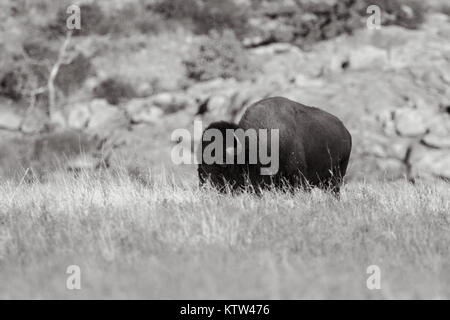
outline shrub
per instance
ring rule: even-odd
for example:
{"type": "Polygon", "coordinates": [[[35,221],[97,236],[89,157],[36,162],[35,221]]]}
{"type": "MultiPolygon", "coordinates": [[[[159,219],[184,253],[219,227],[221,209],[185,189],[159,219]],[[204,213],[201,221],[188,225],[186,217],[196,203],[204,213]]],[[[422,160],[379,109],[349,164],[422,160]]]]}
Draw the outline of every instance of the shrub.
{"type": "Polygon", "coordinates": [[[46,59],[51,60],[55,60],[57,57],[57,51],[53,49],[50,45],[42,41],[42,39],[28,39],[23,42],[22,46],[24,51],[30,59],[37,61],[41,61],[46,59]]]}
{"type": "MultiPolygon", "coordinates": [[[[23,43],[23,49],[29,59],[25,60],[20,58],[13,60],[0,71],[0,95],[5,96],[13,100],[18,101],[28,96],[31,90],[42,87],[46,87],[49,76],[49,69],[56,60],[57,53],[51,47],[36,41],[23,43]]],[[[55,80],[55,84],[66,96],[80,88],[89,75],[93,74],[93,68],[89,58],[79,52],[70,63],[61,65],[55,80]]]]}
{"type": "Polygon", "coordinates": [[[442,4],[439,9],[439,13],[440,12],[446,15],[450,16],[450,4],[442,4]]]}
{"type": "Polygon", "coordinates": [[[47,66],[41,63],[30,63],[26,62],[19,56],[14,55],[9,57],[5,55],[0,67],[0,95],[16,101],[20,101],[23,99],[28,97],[32,90],[45,85],[46,83],[49,72],[47,66]]]}
{"type": "Polygon", "coordinates": [[[146,10],[142,4],[138,2],[129,2],[118,9],[108,11],[102,22],[94,33],[100,34],[127,35],[134,35],[137,33],[158,33],[160,30],[165,29],[166,25],[160,16],[149,10],[146,10]]]}
{"type": "Polygon", "coordinates": [[[89,59],[84,54],[80,53],[68,64],[61,65],[57,76],[55,80],[55,84],[63,91],[66,96],[70,93],[75,91],[80,88],[88,76],[92,74],[94,69],[89,59]]]}
{"type": "Polygon", "coordinates": [[[138,96],[134,89],[131,85],[119,79],[113,78],[108,78],[100,83],[94,90],[94,95],[98,98],[103,98],[107,100],[109,104],[117,105],[123,101],[130,99],[138,96]]]}
{"type": "Polygon", "coordinates": [[[248,13],[246,9],[238,5],[232,0],[160,0],[149,8],[167,19],[178,20],[189,20],[193,27],[195,32],[199,34],[208,34],[211,30],[223,31],[230,28],[240,38],[247,30],[248,13]]]}
{"type": "Polygon", "coordinates": [[[187,71],[188,77],[193,79],[202,81],[220,77],[223,78],[229,78],[233,77],[239,79],[246,78],[252,68],[249,60],[241,44],[231,30],[226,30],[221,33],[214,31],[210,32],[209,36],[200,44],[196,52],[190,60],[184,61],[187,71]]]}
{"type": "Polygon", "coordinates": [[[264,38],[263,42],[293,42],[301,46],[305,46],[315,42],[332,38],[347,33],[352,33],[353,30],[362,27],[363,23],[361,15],[358,9],[359,2],[355,0],[341,0],[334,3],[311,1],[296,1],[295,4],[286,2],[254,3],[255,9],[261,11],[256,15],[264,18],[257,20],[257,30],[264,38]]]}
{"type": "Polygon", "coordinates": [[[202,8],[196,17],[195,16],[196,31],[202,34],[206,34],[213,30],[223,31],[226,29],[231,29],[239,37],[246,33],[248,17],[245,8],[239,6],[232,0],[209,0],[204,2],[202,8]]]}
{"type": "Polygon", "coordinates": [[[149,9],[157,13],[162,15],[165,19],[177,19],[192,18],[198,15],[201,10],[199,3],[199,1],[195,0],[161,0],[149,6],[149,9]]]}
{"type": "MultiPolygon", "coordinates": [[[[72,30],[75,36],[95,34],[101,35],[110,34],[116,35],[133,34],[137,32],[146,33],[156,33],[167,26],[160,16],[151,11],[146,9],[141,3],[132,2],[128,3],[116,10],[103,10],[97,3],[93,3],[80,5],[81,19],[81,30],[72,30]]],[[[66,27],[66,20],[68,16],[66,12],[66,6],[58,10],[55,19],[44,28],[49,38],[55,38],[65,34],[68,31],[66,27]]]]}
{"type": "Polygon", "coordinates": [[[148,11],[143,11],[138,14],[133,20],[133,24],[132,31],[137,31],[144,34],[157,34],[162,30],[166,30],[168,26],[167,25],[161,16],[160,16],[148,11]]]}
{"type": "Polygon", "coordinates": [[[29,74],[22,68],[16,68],[7,71],[2,75],[0,77],[0,95],[16,101],[20,100],[23,96],[25,91],[28,84],[28,80],[29,74]]]}
{"type": "Polygon", "coordinates": [[[411,29],[418,28],[424,20],[425,7],[421,2],[414,0],[340,0],[333,3],[312,1],[296,1],[296,5],[281,3],[271,3],[267,8],[263,3],[253,4],[261,11],[258,16],[266,19],[260,19],[258,29],[263,35],[266,42],[288,41],[293,42],[301,46],[336,37],[342,34],[351,34],[355,30],[364,27],[368,15],[366,11],[369,5],[378,5],[381,9],[382,25],[397,25],[411,29]],[[268,21],[278,26],[269,30],[265,29],[268,21]]]}
{"type": "Polygon", "coordinates": [[[365,8],[370,5],[378,5],[381,9],[382,14],[381,16],[383,25],[396,25],[411,29],[418,29],[425,19],[426,8],[422,1],[418,0],[365,0],[365,6],[363,14],[365,14],[365,8]]]}
{"type": "MultiPolygon", "coordinates": [[[[81,26],[80,30],[73,30],[73,36],[95,34],[105,35],[111,31],[111,18],[105,15],[100,6],[96,2],[86,3],[80,5],[81,22],[81,26]]],[[[68,30],[66,24],[67,17],[66,6],[59,9],[53,22],[49,23],[45,31],[53,38],[66,34],[68,30]]]]}
{"type": "Polygon", "coordinates": [[[293,22],[296,32],[296,38],[301,40],[302,43],[311,43],[336,37],[342,34],[351,34],[356,29],[362,26],[361,17],[355,9],[356,4],[355,0],[342,0],[332,5],[325,3],[306,3],[300,7],[300,12],[293,17],[293,22]]]}

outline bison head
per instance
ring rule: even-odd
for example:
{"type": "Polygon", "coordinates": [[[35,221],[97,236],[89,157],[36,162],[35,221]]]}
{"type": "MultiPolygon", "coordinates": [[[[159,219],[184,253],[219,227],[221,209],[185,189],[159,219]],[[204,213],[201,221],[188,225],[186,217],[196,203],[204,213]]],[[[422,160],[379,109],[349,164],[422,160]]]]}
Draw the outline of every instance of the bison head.
{"type": "Polygon", "coordinates": [[[210,124],[203,133],[201,143],[198,149],[198,158],[200,161],[198,168],[199,181],[201,186],[208,182],[214,187],[220,191],[225,192],[229,190],[234,192],[243,190],[250,185],[250,176],[254,165],[249,165],[247,161],[242,162],[239,157],[244,152],[248,151],[238,139],[234,132],[239,126],[229,122],[221,121],[210,124]]]}

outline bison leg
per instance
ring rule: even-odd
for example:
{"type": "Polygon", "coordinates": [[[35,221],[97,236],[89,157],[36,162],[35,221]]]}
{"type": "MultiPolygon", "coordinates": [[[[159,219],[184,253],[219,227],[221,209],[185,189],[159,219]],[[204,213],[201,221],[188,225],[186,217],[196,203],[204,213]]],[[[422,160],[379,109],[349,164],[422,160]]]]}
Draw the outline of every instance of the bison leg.
{"type": "Polygon", "coordinates": [[[349,158],[346,158],[341,160],[338,166],[334,167],[332,171],[332,175],[329,182],[329,186],[328,186],[331,192],[338,198],[339,198],[340,193],[340,189],[343,183],[343,178],[345,175],[347,169],[348,163],[349,158]]]}
{"type": "Polygon", "coordinates": [[[207,176],[205,172],[202,171],[204,170],[198,169],[199,185],[200,189],[201,188],[206,184],[208,176],[207,178],[207,176]]]}

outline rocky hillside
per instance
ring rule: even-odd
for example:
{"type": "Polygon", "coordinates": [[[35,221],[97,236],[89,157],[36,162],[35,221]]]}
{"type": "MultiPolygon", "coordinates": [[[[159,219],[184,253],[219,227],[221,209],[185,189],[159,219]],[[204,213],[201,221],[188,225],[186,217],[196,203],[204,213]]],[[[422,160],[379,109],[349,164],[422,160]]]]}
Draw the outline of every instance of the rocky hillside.
{"type": "MultiPolygon", "coordinates": [[[[350,0],[344,8],[332,1],[323,8],[312,8],[309,17],[301,16],[301,26],[291,24],[293,17],[288,6],[272,8],[264,1],[259,6],[255,17],[228,19],[226,6],[220,25],[225,30],[213,30],[184,21],[181,26],[173,23],[167,15],[167,8],[149,0],[145,17],[127,7],[119,13],[131,15],[132,26],[106,20],[108,28],[117,23],[122,29],[118,31],[97,29],[86,34],[52,37],[43,45],[24,36],[19,45],[22,55],[18,56],[11,41],[13,33],[23,35],[23,27],[15,23],[22,17],[3,19],[2,37],[7,40],[2,45],[8,49],[1,57],[2,69],[0,91],[0,173],[11,175],[27,173],[39,178],[55,168],[73,170],[125,166],[135,176],[148,169],[164,168],[193,176],[194,166],[174,167],[170,157],[172,131],[178,128],[193,129],[193,120],[202,120],[205,124],[218,119],[237,120],[250,104],[265,97],[279,95],[327,110],[341,118],[350,130],[354,139],[354,148],[349,169],[349,179],[443,178],[450,179],[450,38],[450,19],[444,10],[428,12],[422,19],[414,19],[414,7],[401,7],[403,11],[413,13],[404,17],[391,12],[380,30],[370,30],[360,25],[364,17],[350,0]],[[55,81],[57,95],[55,106],[51,109],[45,67],[51,70],[62,55],[64,60],[55,81]],[[149,16],[160,18],[159,24],[149,25],[149,16]],[[66,42],[68,51],[61,54],[61,49],[66,42]],[[161,32],[161,24],[167,25],[167,30],[161,32]],[[198,31],[200,27],[209,29],[203,33],[198,31]]],[[[112,9],[103,4],[95,10],[90,7],[92,17],[112,9]]],[[[48,21],[37,21],[43,31],[49,25],[48,21]]],[[[253,1],[243,1],[243,5],[256,5],[253,1]]],[[[197,142],[194,137],[192,152],[197,142]]]]}

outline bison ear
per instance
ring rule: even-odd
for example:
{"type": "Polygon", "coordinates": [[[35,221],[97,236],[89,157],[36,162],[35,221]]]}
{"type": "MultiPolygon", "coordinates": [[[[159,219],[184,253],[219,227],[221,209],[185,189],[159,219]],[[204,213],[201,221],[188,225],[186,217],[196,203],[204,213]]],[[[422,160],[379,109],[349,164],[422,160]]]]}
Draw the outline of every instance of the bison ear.
{"type": "Polygon", "coordinates": [[[230,156],[234,156],[235,154],[235,148],[232,146],[230,146],[226,148],[226,154],[230,156]]]}

